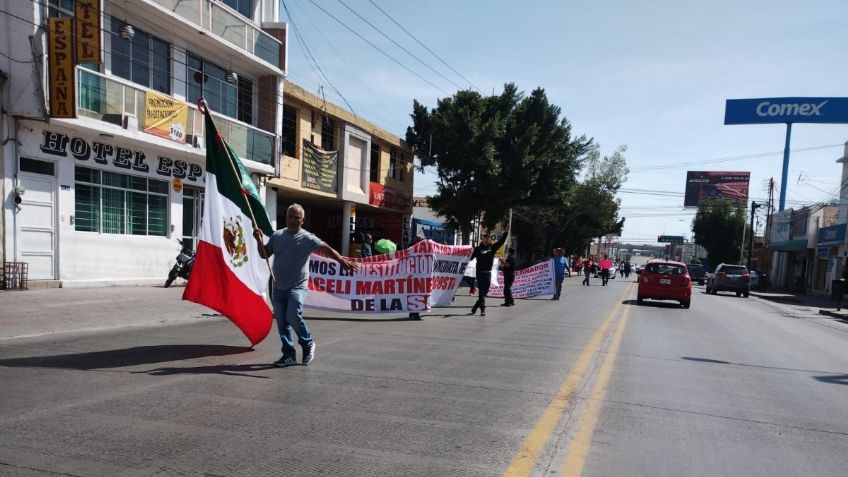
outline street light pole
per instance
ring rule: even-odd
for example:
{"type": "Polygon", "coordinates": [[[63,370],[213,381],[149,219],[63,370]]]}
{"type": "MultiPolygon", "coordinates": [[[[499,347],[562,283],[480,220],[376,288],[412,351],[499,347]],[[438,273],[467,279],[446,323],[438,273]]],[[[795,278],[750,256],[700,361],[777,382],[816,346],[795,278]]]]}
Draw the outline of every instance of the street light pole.
{"type": "MultiPolygon", "coordinates": [[[[752,201],[751,208],[750,227],[752,231],[751,235],[751,239],[749,245],[749,250],[748,255],[747,266],[750,271],[752,264],[753,243],[755,234],[754,228],[755,210],[762,205],[752,201]]],[[[743,246],[744,244],[744,238],[743,240],[743,246]]]]}

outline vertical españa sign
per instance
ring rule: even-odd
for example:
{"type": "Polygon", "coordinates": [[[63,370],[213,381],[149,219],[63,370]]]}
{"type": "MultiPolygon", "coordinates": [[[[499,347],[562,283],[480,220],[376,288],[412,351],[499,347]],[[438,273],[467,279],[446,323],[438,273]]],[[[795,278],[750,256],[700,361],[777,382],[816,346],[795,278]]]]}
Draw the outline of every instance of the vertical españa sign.
{"type": "Polygon", "coordinates": [[[75,40],[76,62],[81,63],[94,62],[98,63],[102,61],[101,46],[101,8],[100,4],[101,0],[76,0],[75,7],[75,40]]]}
{"type": "Polygon", "coordinates": [[[48,19],[48,36],[49,90],[50,116],[56,118],[76,118],[75,98],[74,57],[73,38],[72,33],[74,19],[69,17],[48,19]]]}

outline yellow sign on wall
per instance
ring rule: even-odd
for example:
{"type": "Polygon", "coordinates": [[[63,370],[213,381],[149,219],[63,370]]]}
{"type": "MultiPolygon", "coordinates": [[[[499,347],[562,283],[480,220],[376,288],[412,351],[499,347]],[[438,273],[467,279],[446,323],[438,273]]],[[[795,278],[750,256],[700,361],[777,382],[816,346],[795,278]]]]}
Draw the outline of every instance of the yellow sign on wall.
{"type": "Polygon", "coordinates": [[[152,90],[147,90],[145,96],[145,112],[144,131],[157,136],[182,143],[186,143],[186,135],[188,116],[188,104],[152,90]]]}
{"type": "Polygon", "coordinates": [[[56,118],[76,118],[75,98],[74,50],[73,43],[73,18],[48,18],[48,52],[50,116],[56,118]]]}
{"type": "Polygon", "coordinates": [[[76,60],[79,63],[94,62],[102,62],[101,45],[101,0],[76,0],[75,7],[75,22],[76,60]]]}

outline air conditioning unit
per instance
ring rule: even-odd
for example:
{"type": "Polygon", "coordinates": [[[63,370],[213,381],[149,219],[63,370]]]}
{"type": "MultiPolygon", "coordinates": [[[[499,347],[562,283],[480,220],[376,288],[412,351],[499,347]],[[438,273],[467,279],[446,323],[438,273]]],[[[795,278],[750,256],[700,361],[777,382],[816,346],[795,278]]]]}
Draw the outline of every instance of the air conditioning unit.
{"type": "Polygon", "coordinates": [[[123,128],[129,130],[133,130],[133,131],[138,129],[138,121],[136,115],[124,114],[122,124],[123,128]]]}

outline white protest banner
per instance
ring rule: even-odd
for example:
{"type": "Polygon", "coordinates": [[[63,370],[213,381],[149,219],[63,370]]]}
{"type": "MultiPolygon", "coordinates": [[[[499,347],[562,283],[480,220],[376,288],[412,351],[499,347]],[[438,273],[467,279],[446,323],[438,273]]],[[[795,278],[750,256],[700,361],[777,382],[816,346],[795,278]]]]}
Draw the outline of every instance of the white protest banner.
{"type": "MultiPolygon", "coordinates": [[[[553,260],[549,260],[529,267],[515,271],[515,279],[512,288],[512,293],[514,298],[529,298],[541,295],[549,295],[555,293],[554,268],[553,260]]],[[[504,296],[503,291],[503,273],[499,271],[497,275],[497,286],[493,285],[490,289],[488,296],[500,298],[504,296]]]]}
{"type": "Polygon", "coordinates": [[[305,306],[320,309],[361,313],[394,313],[431,311],[431,307],[448,304],[456,291],[472,251],[472,247],[441,245],[426,239],[407,249],[355,260],[360,268],[354,272],[346,272],[333,260],[313,253],[310,258],[310,275],[305,306]]]}

